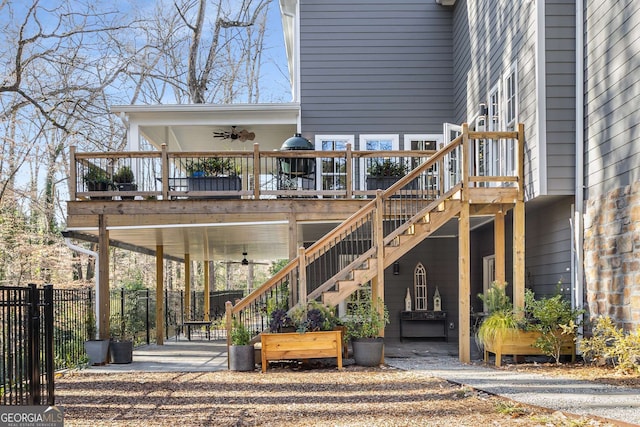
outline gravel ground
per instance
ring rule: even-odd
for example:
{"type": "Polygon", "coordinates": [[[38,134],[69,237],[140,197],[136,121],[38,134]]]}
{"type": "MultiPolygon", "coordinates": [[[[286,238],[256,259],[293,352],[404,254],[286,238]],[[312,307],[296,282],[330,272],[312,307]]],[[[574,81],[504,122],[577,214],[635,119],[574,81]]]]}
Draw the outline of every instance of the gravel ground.
{"type": "Polygon", "coordinates": [[[272,366],[265,375],[258,372],[242,373],[223,371],[218,372],[116,373],[68,372],[56,381],[56,404],[65,407],[65,426],[177,426],[434,426],[610,426],[615,424],[587,417],[579,418],[518,403],[430,376],[419,370],[407,371],[391,367],[363,368],[352,365],[338,372],[335,368],[307,369],[297,366],[272,366]]]}
{"type": "Polygon", "coordinates": [[[616,421],[621,425],[640,425],[640,377],[636,375],[620,375],[609,369],[599,369],[582,365],[568,364],[563,365],[539,364],[508,365],[501,369],[479,364],[471,365],[462,364],[453,359],[439,360],[433,358],[389,359],[388,363],[397,368],[407,370],[426,377],[435,377],[445,379],[453,383],[466,385],[475,389],[498,395],[526,405],[531,405],[583,416],[603,418],[616,421]]]}

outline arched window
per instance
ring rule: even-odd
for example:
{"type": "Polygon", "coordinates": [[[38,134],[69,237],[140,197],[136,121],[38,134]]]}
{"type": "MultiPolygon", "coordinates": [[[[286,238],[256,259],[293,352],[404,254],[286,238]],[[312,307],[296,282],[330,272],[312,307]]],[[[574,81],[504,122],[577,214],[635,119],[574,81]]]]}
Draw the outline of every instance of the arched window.
{"type": "Polygon", "coordinates": [[[414,284],[415,306],[415,310],[427,310],[427,279],[426,270],[422,263],[418,263],[414,271],[414,284]]]}

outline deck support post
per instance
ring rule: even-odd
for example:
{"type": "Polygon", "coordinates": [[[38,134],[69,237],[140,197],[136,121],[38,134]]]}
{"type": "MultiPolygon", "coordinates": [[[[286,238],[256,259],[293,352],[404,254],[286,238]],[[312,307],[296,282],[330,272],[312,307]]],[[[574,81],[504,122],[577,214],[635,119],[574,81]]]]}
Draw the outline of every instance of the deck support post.
{"type": "Polygon", "coordinates": [[[211,262],[208,260],[204,260],[204,284],[203,307],[203,312],[204,310],[203,319],[205,321],[210,321],[210,266],[211,262]]]}
{"type": "Polygon", "coordinates": [[[164,262],[163,245],[157,245],[156,248],[156,345],[164,345],[164,291],[163,287],[164,279],[164,262]]]}
{"type": "Polygon", "coordinates": [[[505,242],[505,215],[502,208],[494,215],[494,242],[495,264],[495,280],[499,283],[503,283],[506,281],[505,242]]]}
{"type": "Polygon", "coordinates": [[[459,250],[459,293],[459,314],[458,325],[459,347],[459,360],[463,363],[470,363],[470,254],[470,207],[468,202],[463,202],[459,218],[458,242],[459,250]]]}
{"type": "Polygon", "coordinates": [[[191,317],[191,267],[190,254],[186,252],[184,256],[185,274],[185,306],[184,310],[185,320],[192,320],[191,317]]]}
{"type": "Polygon", "coordinates": [[[110,313],[110,290],[109,267],[110,262],[109,249],[109,232],[106,226],[106,220],[104,215],[98,215],[98,226],[99,230],[98,245],[99,260],[97,268],[98,280],[97,299],[96,303],[97,309],[97,315],[98,339],[110,339],[109,329],[110,313]]]}
{"type": "Polygon", "coordinates": [[[524,201],[517,200],[513,212],[513,298],[514,308],[518,311],[524,309],[525,271],[525,212],[524,201]]]}

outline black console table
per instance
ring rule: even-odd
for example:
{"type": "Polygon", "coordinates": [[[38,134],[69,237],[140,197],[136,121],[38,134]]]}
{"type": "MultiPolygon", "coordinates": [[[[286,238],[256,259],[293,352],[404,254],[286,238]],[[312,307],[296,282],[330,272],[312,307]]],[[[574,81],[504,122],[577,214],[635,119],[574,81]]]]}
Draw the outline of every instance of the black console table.
{"type": "Polygon", "coordinates": [[[447,339],[448,335],[448,328],[446,316],[446,312],[442,311],[400,311],[400,341],[404,338],[443,338],[447,339]]]}

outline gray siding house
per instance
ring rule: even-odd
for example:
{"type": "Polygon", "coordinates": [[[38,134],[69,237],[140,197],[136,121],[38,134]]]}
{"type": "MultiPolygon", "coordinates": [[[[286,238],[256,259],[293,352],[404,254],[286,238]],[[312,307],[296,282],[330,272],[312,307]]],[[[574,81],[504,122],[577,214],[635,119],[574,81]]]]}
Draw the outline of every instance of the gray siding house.
{"type": "MultiPolygon", "coordinates": [[[[392,135],[402,142],[404,135],[430,135],[444,133],[443,123],[468,123],[473,127],[491,130],[510,130],[518,123],[525,123],[526,149],[526,285],[542,296],[560,291],[576,305],[588,307],[590,316],[611,315],[628,329],[640,325],[640,183],[640,145],[638,141],[638,49],[634,43],[640,34],[640,5],[632,0],[613,2],[556,0],[534,1],[490,0],[406,0],[390,2],[382,0],[281,0],[284,23],[295,21],[286,37],[292,53],[294,100],[301,102],[301,131],[310,141],[348,135],[358,149],[367,143],[361,135],[392,135]]],[[[456,235],[429,238],[402,259],[400,275],[387,277],[386,299],[392,313],[401,310],[406,289],[413,286],[413,267],[420,262],[427,268],[429,282],[437,285],[451,319],[457,319],[456,235]]],[[[472,308],[483,310],[476,297],[491,278],[493,225],[490,221],[475,228],[472,246],[472,308]]],[[[397,336],[399,327],[393,320],[386,336],[397,336]]],[[[509,153],[495,153],[496,162],[505,162],[509,153]]],[[[455,337],[457,325],[452,320],[449,338],[455,337]]]]}
{"type": "MultiPolygon", "coordinates": [[[[162,295],[162,257],[176,259],[188,270],[192,262],[241,259],[289,259],[301,269],[298,277],[291,266],[289,283],[299,282],[301,299],[319,290],[307,288],[306,276],[321,271],[308,267],[305,251],[326,243],[315,260],[335,249],[335,270],[320,280],[322,292],[333,292],[342,309],[361,284],[372,280],[372,292],[383,293],[392,319],[384,334],[387,339],[418,338],[422,332],[400,321],[408,292],[414,308],[432,310],[437,289],[447,319],[425,335],[459,342],[461,358],[469,349],[469,312],[485,311],[478,296],[498,277],[504,262],[505,280],[516,297],[526,285],[540,297],[560,292],[577,307],[586,307],[590,317],[609,315],[628,330],[640,326],[640,84],[640,2],[587,0],[279,0],[291,83],[292,101],[280,104],[113,106],[112,111],[127,119],[129,151],[139,151],[142,142],[156,150],[142,153],[78,153],[74,160],[72,201],[68,202],[68,231],[81,239],[98,241],[107,263],[100,266],[102,301],[108,301],[108,248],[112,242],[154,253],[159,260],[157,288],[162,295]],[[410,230],[428,223],[438,210],[420,210],[398,227],[410,244],[395,252],[381,239],[394,214],[376,216],[379,227],[355,238],[357,245],[375,242],[375,262],[361,262],[363,254],[341,242],[329,247],[327,234],[337,226],[352,227],[347,218],[367,210],[373,197],[383,207],[401,198],[397,192],[387,198],[369,187],[367,161],[377,157],[376,149],[415,168],[423,188],[409,188],[410,198],[436,206],[453,200],[453,189],[466,195],[477,189],[495,191],[473,215],[468,212],[472,203],[461,195],[442,223],[412,241],[410,230]],[[185,165],[227,155],[238,165],[238,187],[215,195],[189,186],[203,176],[187,175],[185,165]],[[123,162],[151,176],[137,175],[137,193],[108,195],[105,202],[81,180],[86,168],[107,169],[123,162]],[[295,162],[282,162],[282,141],[298,132],[311,143],[295,162]],[[462,123],[476,131],[475,154],[466,156],[468,170],[462,172],[460,155],[462,123]],[[352,273],[366,263],[368,271],[341,294],[335,289],[339,274],[352,273]],[[491,178],[513,178],[498,190],[497,179],[469,185],[471,172],[491,178]],[[301,176],[285,176],[301,158],[312,159],[301,176]],[[497,144],[497,132],[509,133],[510,142],[497,144]],[[516,159],[524,155],[524,172],[516,159]],[[435,188],[435,196],[418,192],[435,188]],[[506,245],[496,242],[503,232],[506,245]]],[[[108,306],[104,306],[100,326],[102,333],[108,332],[108,306]]],[[[186,271],[185,290],[189,290],[190,274],[186,271]]],[[[263,290],[280,287],[267,281],[263,290]]]]}

